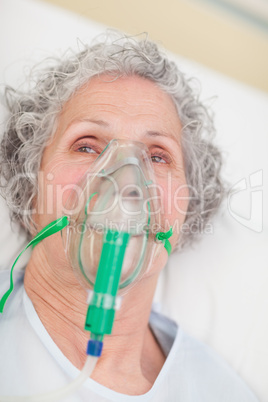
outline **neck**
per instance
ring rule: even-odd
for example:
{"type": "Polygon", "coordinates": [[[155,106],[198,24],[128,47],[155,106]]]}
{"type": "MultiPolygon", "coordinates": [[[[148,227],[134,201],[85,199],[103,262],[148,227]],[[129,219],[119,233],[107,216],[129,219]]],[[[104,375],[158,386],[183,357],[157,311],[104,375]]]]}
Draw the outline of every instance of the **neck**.
{"type": "MultiPolygon", "coordinates": [[[[153,275],[144,279],[134,286],[123,298],[121,309],[116,314],[112,335],[105,336],[103,352],[93,373],[92,378],[106,386],[120,392],[131,394],[139,394],[148,391],[154,382],[164,362],[164,356],[150,330],[148,324],[152,301],[157,281],[157,275],[153,275]]],[[[45,257],[44,247],[41,242],[35,249],[26,270],[25,279],[25,288],[43,324],[51,337],[64,354],[78,369],[82,369],[86,356],[86,347],[89,335],[84,329],[87,306],[86,302],[87,292],[80,286],[72,272],[58,266],[51,266],[45,257]]]]}

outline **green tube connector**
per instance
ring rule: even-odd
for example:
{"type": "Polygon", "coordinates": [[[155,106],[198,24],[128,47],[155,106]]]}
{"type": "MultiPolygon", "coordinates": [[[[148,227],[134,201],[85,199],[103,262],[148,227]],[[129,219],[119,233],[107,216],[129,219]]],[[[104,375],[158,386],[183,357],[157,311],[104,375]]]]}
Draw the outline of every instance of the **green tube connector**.
{"type": "Polygon", "coordinates": [[[91,338],[97,337],[103,339],[104,334],[111,334],[114,320],[116,297],[120,281],[121,274],[125,252],[130,238],[130,234],[126,232],[121,232],[109,229],[104,233],[103,240],[103,245],[97,273],[93,294],[88,308],[85,325],[85,329],[91,332],[91,338]]]}

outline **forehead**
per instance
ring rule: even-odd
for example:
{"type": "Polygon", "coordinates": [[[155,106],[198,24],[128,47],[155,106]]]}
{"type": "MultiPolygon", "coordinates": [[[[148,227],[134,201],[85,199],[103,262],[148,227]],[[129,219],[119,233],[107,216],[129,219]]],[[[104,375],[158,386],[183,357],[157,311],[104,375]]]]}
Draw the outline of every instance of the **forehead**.
{"type": "Polygon", "coordinates": [[[136,76],[121,77],[114,80],[111,76],[103,75],[98,77],[93,77],[89,82],[79,89],[71,99],[64,105],[61,116],[70,121],[90,117],[97,119],[107,115],[109,119],[124,118],[137,123],[139,118],[144,119],[155,119],[159,124],[162,120],[167,126],[169,122],[174,125],[180,125],[179,117],[174,103],[171,97],[161,89],[153,82],[148,79],[136,76]]]}

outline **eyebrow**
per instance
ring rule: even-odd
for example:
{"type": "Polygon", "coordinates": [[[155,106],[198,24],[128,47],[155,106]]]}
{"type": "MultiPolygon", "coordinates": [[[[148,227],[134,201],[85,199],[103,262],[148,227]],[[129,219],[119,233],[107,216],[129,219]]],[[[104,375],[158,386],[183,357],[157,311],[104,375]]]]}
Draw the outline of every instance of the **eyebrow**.
{"type": "Polygon", "coordinates": [[[80,119],[76,119],[71,122],[71,124],[82,122],[88,122],[101,126],[108,127],[109,125],[106,121],[99,119],[86,118],[82,118],[80,119]]]}
{"type": "MultiPolygon", "coordinates": [[[[76,119],[71,122],[69,126],[69,127],[74,124],[81,122],[87,122],[95,124],[102,127],[108,127],[110,126],[109,123],[101,119],[87,118],[79,118],[81,119],[76,119]]],[[[177,140],[176,135],[172,134],[169,134],[163,131],[149,130],[145,132],[145,136],[154,137],[163,137],[171,139],[177,142],[177,140]]]]}
{"type": "Polygon", "coordinates": [[[170,135],[166,133],[161,131],[162,132],[150,130],[148,131],[146,131],[145,135],[152,137],[162,137],[173,138],[173,135],[170,135]]]}
{"type": "Polygon", "coordinates": [[[177,144],[178,144],[179,138],[175,133],[170,133],[170,134],[164,131],[162,131],[148,130],[145,134],[145,136],[154,137],[152,138],[156,137],[160,138],[163,137],[168,139],[171,140],[177,144]]]}

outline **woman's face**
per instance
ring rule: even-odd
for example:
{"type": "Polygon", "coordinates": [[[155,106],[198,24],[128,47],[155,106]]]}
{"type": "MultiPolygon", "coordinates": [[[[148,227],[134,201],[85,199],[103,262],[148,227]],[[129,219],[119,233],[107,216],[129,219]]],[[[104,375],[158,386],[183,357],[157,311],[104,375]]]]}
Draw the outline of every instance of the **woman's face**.
{"type": "MultiPolygon", "coordinates": [[[[44,151],[41,166],[37,212],[35,219],[39,229],[63,215],[64,204],[70,191],[83,176],[105,147],[113,139],[124,139],[142,142],[148,147],[153,164],[157,185],[160,190],[161,198],[161,221],[163,225],[163,230],[168,230],[172,225],[174,233],[170,240],[173,247],[179,236],[179,230],[185,219],[188,203],[188,191],[186,183],[181,143],[181,123],[174,104],[170,97],[149,80],[137,76],[123,77],[112,82],[108,76],[94,77],[88,84],[83,87],[64,105],[57,122],[57,129],[53,138],[44,151]]],[[[167,253],[163,249],[163,265],[167,253]]]]}

